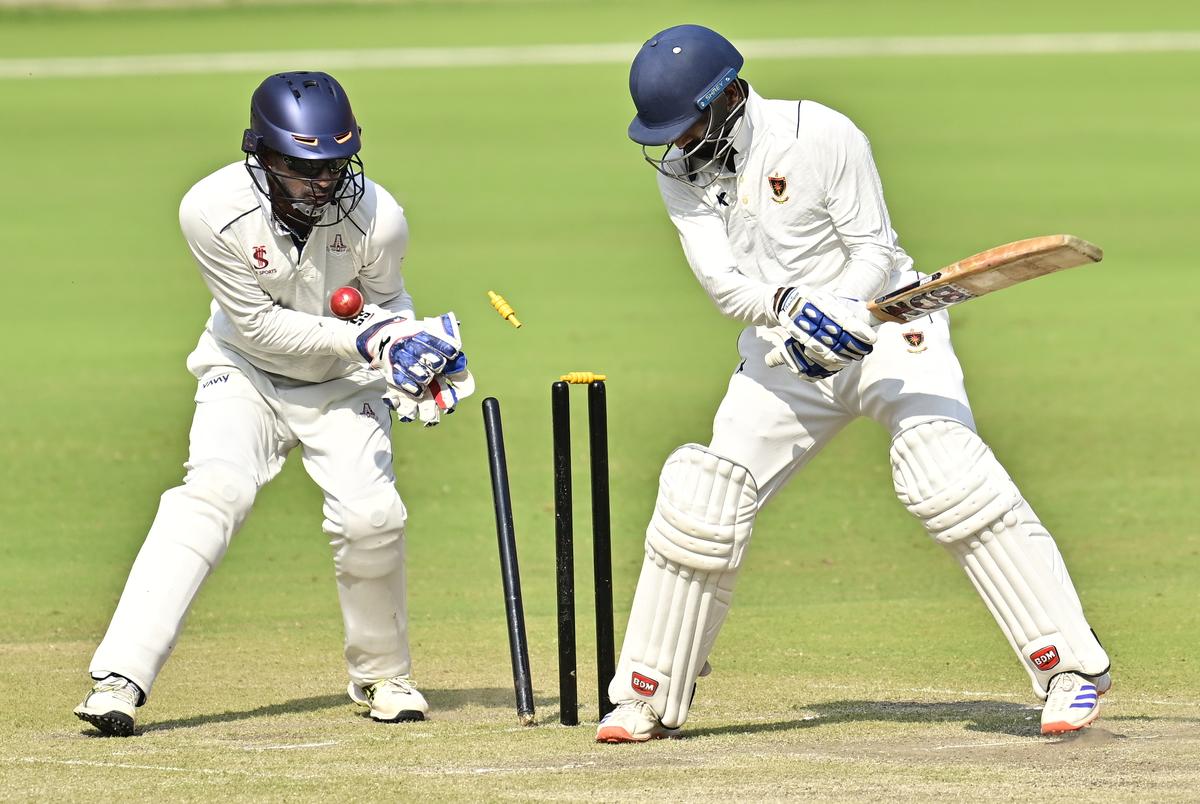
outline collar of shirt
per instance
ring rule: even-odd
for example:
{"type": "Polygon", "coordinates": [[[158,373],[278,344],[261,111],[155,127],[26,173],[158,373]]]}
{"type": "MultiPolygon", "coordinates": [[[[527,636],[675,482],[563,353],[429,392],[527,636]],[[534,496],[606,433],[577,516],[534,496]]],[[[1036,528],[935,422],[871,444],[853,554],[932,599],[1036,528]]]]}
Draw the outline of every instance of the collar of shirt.
{"type": "Polygon", "coordinates": [[[734,135],[732,147],[734,152],[733,159],[734,174],[740,173],[744,166],[750,150],[754,129],[760,125],[759,121],[761,98],[747,82],[747,98],[742,117],[742,121],[734,135]]]}
{"type": "Polygon", "coordinates": [[[260,205],[260,208],[269,225],[278,236],[291,237],[292,233],[288,227],[280,221],[274,213],[270,198],[261,190],[258,181],[251,175],[251,184],[253,192],[260,205]]]}

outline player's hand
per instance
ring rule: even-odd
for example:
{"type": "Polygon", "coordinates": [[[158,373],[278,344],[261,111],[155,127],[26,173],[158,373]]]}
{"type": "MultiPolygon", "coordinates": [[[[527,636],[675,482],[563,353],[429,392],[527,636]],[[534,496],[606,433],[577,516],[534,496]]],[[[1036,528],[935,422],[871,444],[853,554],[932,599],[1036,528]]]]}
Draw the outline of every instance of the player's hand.
{"type": "Polygon", "coordinates": [[[356,344],[359,353],[375,368],[382,370],[388,383],[415,398],[419,398],[433,379],[462,355],[462,340],[459,325],[453,311],[442,315],[415,321],[401,317],[392,317],[367,326],[357,337],[356,344]]]}
{"type": "Polygon", "coordinates": [[[776,293],[775,314],[780,326],[789,336],[790,342],[784,342],[780,361],[773,365],[787,364],[798,375],[811,379],[818,379],[830,376],[870,353],[876,338],[870,315],[862,301],[837,297],[826,291],[787,286],[776,293]]]}
{"type": "Polygon", "coordinates": [[[441,415],[454,413],[459,402],[471,394],[475,387],[474,379],[467,367],[466,354],[460,353],[459,357],[448,366],[446,372],[433,378],[420,395],[415,397],[389,384],[383,398],[386,404],[396,412],[399,421],[404,422],[420,421],[426,428],[439,424],[441,415]]]}
{"type": "Polygon", "coordinates": [[[815,362],[800,346],[783,326],[769,327],[760,326],[755,328],[755,335],[772,345],[764,357],[765,364],[771,368],[786,366],[794,374],[805,380],[813,381],[833,376],[839,369],[830,370],[815,362]]]}

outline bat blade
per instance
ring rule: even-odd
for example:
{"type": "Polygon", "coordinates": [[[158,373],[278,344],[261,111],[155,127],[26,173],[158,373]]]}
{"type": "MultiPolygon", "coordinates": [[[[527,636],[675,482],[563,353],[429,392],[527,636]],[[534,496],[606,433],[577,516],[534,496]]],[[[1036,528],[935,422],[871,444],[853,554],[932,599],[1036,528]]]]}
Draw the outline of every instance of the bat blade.
{"type": "Polygon", "coordinates": [[[1058,234],[1025,239],[992,248],[958,261],[909,285],[882,296],[866,306],[877,319],[890,322],[905,322],[1028,280],[1069,268],[1099,262],[1104,254],[1098,246],[1072,235],[1058,234]]]}

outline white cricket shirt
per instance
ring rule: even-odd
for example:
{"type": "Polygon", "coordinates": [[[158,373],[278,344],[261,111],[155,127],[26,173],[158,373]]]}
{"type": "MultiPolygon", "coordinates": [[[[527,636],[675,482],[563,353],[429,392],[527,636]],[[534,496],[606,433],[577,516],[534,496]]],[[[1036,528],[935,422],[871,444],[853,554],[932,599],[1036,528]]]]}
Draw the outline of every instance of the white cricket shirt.
{"type": "Polygon", "coordinates": [[[705,189],[659,174],[659,189],[693,272],[724,315],[755,325],[775,325],[772,305],[777,288],[799,284],[824,289],[848,298],[872,299],[912,264],[893,232],[867,138],[847,117],[816,102],[763,99],[750,88],[742,124],[734,138],[734,168],[705,189]]]}
{"type": "MultiPolygon", "coordinates": [[[[401,271],[409,234],[403,210],[386,190],[364,177],[365,195],[348,217],[335,225],[314,227],[307,241],[298,249],[286,229],[272,217],[269,200],[258,191],[243,162],[233,163],[203,178],[184,196],[180,208],[181,229],[213,299],[210,317],[197,350],[230,350],[260,370],[294,381],[314,383],[347,376],[365,364],[354,345],[358,327],[333,317],[327,305],[332,292],[345,284],[361,288],[366,302],[412,317],[412,301],[405,289],[401,271]]],[[[335,211],[328,207],[324,215],[331,218],[335,211]]]]}

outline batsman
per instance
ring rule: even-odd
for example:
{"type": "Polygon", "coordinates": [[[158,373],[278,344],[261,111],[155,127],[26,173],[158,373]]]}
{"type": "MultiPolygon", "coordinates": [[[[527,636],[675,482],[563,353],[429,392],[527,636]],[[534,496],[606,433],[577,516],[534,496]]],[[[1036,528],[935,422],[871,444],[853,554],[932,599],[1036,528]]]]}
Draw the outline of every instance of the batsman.
{"type": "Polygon", "coordinates": [[[867,138],[847,117],[817,102],[761,98],[741,76],[743,57],[727,39],[706,27],[681,24],[658,33],[645,43],[632,63],[629,86],[637,113],[627,131],[657,172],[659,191],[694,275],[722,313],[748,324],[738,342],[740,358],[714,420],[710,445],[685,444],[671,454],[664,465],[622,652],[608,694],[616,708],[601,721],[596,738],[602,743],[639,742],[678,734],[727,613],[758,511],[850,421],[865,415],[887,428],[894,490],[904,506],[963,568],[1024,667],[1043,706],[1041,729],[1046,735],[1078,730],[1097,718],[1100,696],[1110,687],[1109,659],[1087,620],[1056,543],[988,446],[978,436],[944,309],[908,323],[880,323],[864,303],[919,278],[892,227],[867,138]]]}

